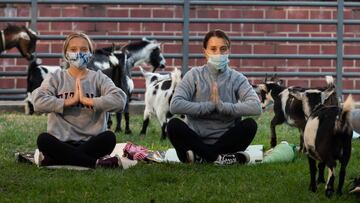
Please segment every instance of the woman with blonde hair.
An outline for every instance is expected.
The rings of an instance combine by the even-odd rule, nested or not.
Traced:
[[[35,111],[48,113],[48,117],[47,132],[40,134],[37,140],[38,149],[35,154],[35,161],[39,166],[56,165],[71,165],[95,168],[96,166],[107,167],[119,167],[121,164],[119,157],[111,157],[107,156],[113,151],[116,143],[116,138],[114,133],[107,130],[107,112],[118,112],[123,110],[125,105],[126,97],[125,93],[119,88],[115,86],[111,79],[105,75],[100,71],[97,72],[87,69],[87,65],[91,57],[94,50],[93,44],[87,35],[83,33],[76,32],[68,35],[64,43],[63,50],[64,59],[67,64],[67,68],[50,74],[45,78],[40,87],[33,92],[34,106]]]

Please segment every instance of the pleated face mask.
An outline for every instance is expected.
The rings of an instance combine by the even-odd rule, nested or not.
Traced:
[[[207,62],[209,67],[213,68],[219,71],[222,71],[227,67],[229,63],[228,54],[223,54],[221,55],[208,55],[208,60]]]

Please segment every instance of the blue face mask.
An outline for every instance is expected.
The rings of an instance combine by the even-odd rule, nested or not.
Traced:
[[[229,55],[227,54],[223,54],[225,55],[210,55],[208,56],[208,60],[207,62],[209,67],[213,68],[219,71],[223,71],[228,65],[229,61],[228,57]]]
[[[70,64],[79,69],[83,69],[86,68],[89,61],[92,55],[90,52],[67,52],[66,55],[66,59]]]

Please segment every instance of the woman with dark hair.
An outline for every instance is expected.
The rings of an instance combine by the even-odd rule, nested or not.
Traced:
[[[91,57],[93,50],[93,45],[88,36],[83,33],[71,33],[66,39],[64,43],[63,50],[64,58],[67,64],[67,68],[50,74],[45,78],[40,87],[35,90],[33,94],[34,105],[35,111],[48,113],[48,117],[47,132],[40,134],[37,140],[38,149],[35,153],[35,161],[39,166],[58,165],[73,165],[93,168],[98,166],[103,167],[119,167],[121,164],[119,157],[108,157],[115,147],[116,141],[115,133],[107,130],[107,112],[118,112],[123,110],[126,102],[126,95],[121,89],[116,87],[112,80],[100,71],[97,72],[87,69],[87,65]]]
[[[170,141],[175,148],[178,156],[181,161],[190,163],[197,162],[213,162],[220,165],[239,163],[245,163],[249,161],[249,157],[247,153],[243,152],[249,145],[255,136],[257,129],[257,125],[253,118],[247,118],[242,120],[242,116],[261,115],[261,107],[259,99],[256,93],[244,75],[229,67],[230,39],[223,30],[214,30],[207,33],[203,41],[203,48],[207,63],[201,67],[193,68],[185,74],[183,79],[177,87],[171,101],[170,108],[171,113],[186,115],[185,121],[175,118],[169,121],[167,130]]]

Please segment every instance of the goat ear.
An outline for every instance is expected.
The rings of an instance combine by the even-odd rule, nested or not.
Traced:
[[[144,38],[143,36],[142,41],[145,41],[150,42],[150,40],[145,37]]]
[[[324,98],[324,102],[326,100],[334,93],[335,89],[333,88],[329,88],[327,89],[323,92]]]
[[[268,75],[266,73],[264,83],[268,82],[267,81],[267,79]]]
[[[115,43],[112,43],[112,52],[114,52],[116,48],[115,47]]]
[[[36,58],[35,61],[37,65],[41,65],[42,63],[42,59],[38,58]]]
[[[284,82],[284,80],[280,79],[275,82],[279,85],[282,85]]]
[[[277,75],[275,74],[271,76],[273,77],[270,78],[270,81],[277,82],[278,80]]]
[[[262,93],[260,91],[260,89],[258,85],[252,85],[252,87],[257,94],[258,94]]]

